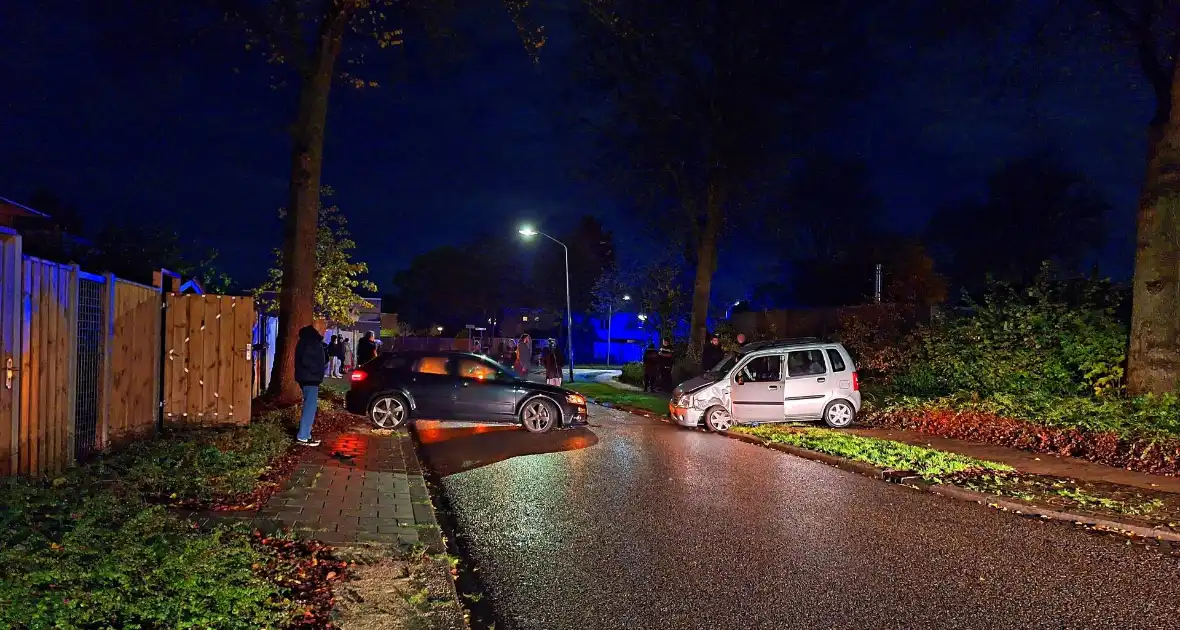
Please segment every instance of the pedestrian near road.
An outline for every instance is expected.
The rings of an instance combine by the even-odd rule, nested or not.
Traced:
[[[658,355],[659,361],[660,379],[661,388],[666,391],[671,391],[673,387],[672,380],[672,371],[674,359],[674,355],[670,340],[665,338],[661,342],[661,346]]]
[[[329,376],[333,378],[342,378],[341,368],[345,357],[344,345],[338,332],[333,337],[328,345],[329,369]]]
[[[317,320],[314,324],[301,329],[295,349],[295,379],[302,388],[303,402],[299,427],[297,435],[297,443],[306,446],[318,446],[321,442],[312,438],[312,431],[318,404],[318,393],[325,376],[328,362],[327,354],[323,340],[323,334],[327,324],[322,320]]]
[[[373,339],[373,332],[367,331],[357,345],[356,355],[357,357],[357,366],[363,365],[376,357],[377,353],[377,346]]]
[[[531,338],[526,334],[521,337],[517,350],[517,369],[522,377],[527,377],[529,371],[532,365],[532,355]]]
[[[546,377],[546,382],[551,385],[560,386],[562,382],[562,369],[564,364],[560,352],[555,341],[551,339],[548,345],[542,354],[542,361],[545,369]]]
[[[715,334],[710,336],[709,341],[704,348],[702,352],[702,365],[701,369],[702,373],[711,369],[717,365],[724,358],[724,353],[720,345],[720,338]]]
[[[654,392],[659,378],[659,355],[653,343],[649,344],[645,350],[643,357],[644,377],[644,391]]]

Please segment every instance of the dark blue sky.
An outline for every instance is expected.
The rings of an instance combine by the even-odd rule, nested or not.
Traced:
[[[5,88],[0,96],[0,195],[25,201],[37,186],[51,189],[100,221],[112,217],[181,225],[189,236],[221,251],[234,276],[251,283],[261,278],[279,234],[276,211],[284,202],[289,159],[285,129],[295,94],[269,88],[269,70],[246,55],[199,63],[200,51],[187,51],[176,58],[122,67],[86,19],[6,6],[0,12],[0,64]],[[506,15],[493,15],[466,38],[468,53],[458,66],[418,72],[408,82],[393,84],[373,68],[384,87],[374,90],[335,89],[332,96],[324,182],[333,186],[375,282],[386,290],[394,273],[418,253],[477,234],[498,233],[511,240],[521,219],[534,219],[557,231],[583,214],[599,215],[615,232],[622,262],[635,261],[643,250],[659,245],[606,192],[575,175],[588,145],[561,122],[558,84],[564,28],[550,21],[551,45],[538,68],[531,66]],[[985,176],[1001,159],[1048,143],[1061,148],[1070,161],[1093,177],[1113,202],[1110,243],[1100,260],[1110,273],[1124,277],[1130,270],[1135,198],[1143,169],[1142,133],[1150,111],[1150,97],[1135,71],[1103,55],[1072,55],[1064,70],[1035,54],[1018,66],[1018,89],[998,89],[1018,48],[981,48],[963,43],[917,54],[903,47],[883,56],[873,95],[851,110],[832,142],[839,149],[861,153],[872,168],[875,187],[884,199],[891,223],[917,231],[940,203],[981,195]],[[770,267],[771,256],[738,255],[733,247],[722,252],[716,298],[738,297]]]

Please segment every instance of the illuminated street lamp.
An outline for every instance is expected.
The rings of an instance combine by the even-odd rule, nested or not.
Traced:
[[[572,333],[572,317],[570,287],[568,247],[561,241],[543,232],[536,230],[532,227],[527,225],[521,227],[517,232],[527,239],[537,235],[543,236],[562,246],[564,252],[565,266],[565,278],[567,311],[566,315],[568,352],[569,360],[569,378],[571,382],[574,381],[574,367]]]
[[[443,326],[438,326],[437,329],[438,332],[441,333],[443,332],[444,328]]]
[[[741,301],[736,301],[727,309],[726,314],[726,320],[729,320],[731,317],[732,309],[737,306],[741,304]]]
[[[611,361],[611,344],[612,340],[611,329],[613,318],[613,300],[608,306],[608,336],[607,343],[606,364],[609,368]],[[622,296],[622,300],[627,301],[631,300],[630,295],[626,294]]]
[[[637,315],[637,318],[641,321],[645,322],[647,319],[647,315],[640,313],[642,314]]]

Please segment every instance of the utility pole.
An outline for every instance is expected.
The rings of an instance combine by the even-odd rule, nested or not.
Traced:
[[[881,303],[882,299],[882,264],[878,263],[875,268],[874,297],[875,303]]]

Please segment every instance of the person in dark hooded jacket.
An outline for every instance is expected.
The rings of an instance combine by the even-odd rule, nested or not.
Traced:
[[[318,446],[321,441],[312,439],[312,429],[318,404],[318,393],[325,376],[328,360],[323,341],[323,334],[326,328],[326,322],[318,319],[314,324],[300,329],[295,351],[295,379],[302,388],[303,402],[297,440],[299,444],[307,446]]]

